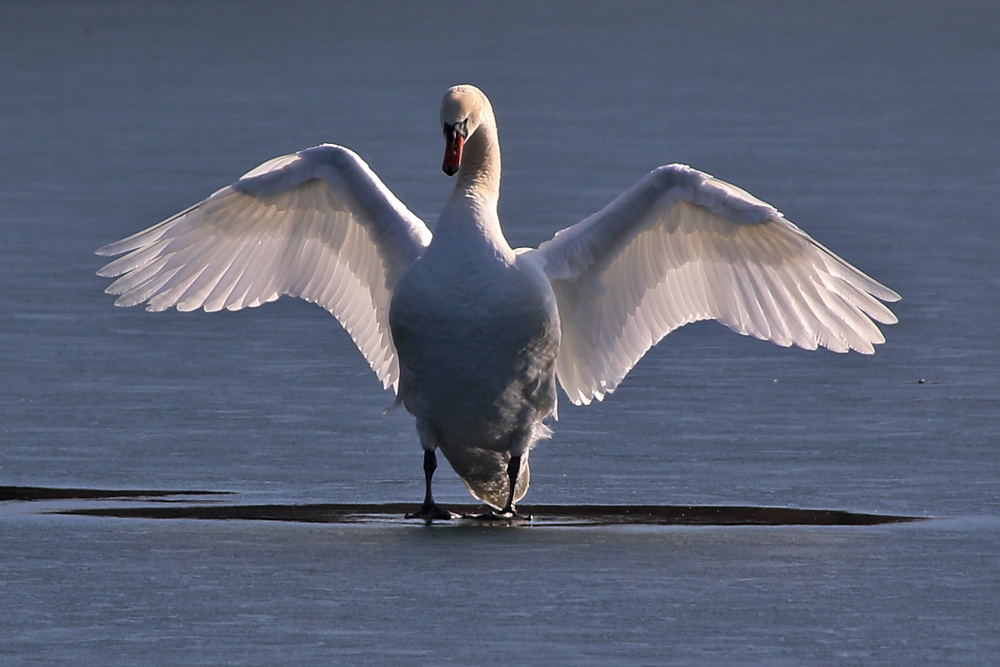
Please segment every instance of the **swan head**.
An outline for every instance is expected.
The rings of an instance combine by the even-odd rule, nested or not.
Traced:
[[[442,170],[449,176],[456,174],[461,165],[463,150],[466,142],[483,123],[485,119],[492,111],[489,101],[479,88],[470,85],[456,85],[447,91],[442,102],[440,117],[446,145]]]

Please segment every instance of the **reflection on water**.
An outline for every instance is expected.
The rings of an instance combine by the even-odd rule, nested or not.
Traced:
[[[785,508],[707,506],[614,506],[522,505],[517,509],[529,519],[480,519],[475,515],[484,511],[484,506],[470,505],[450,505],[448,509],[463,516],[450,521],[433,523],[440,525],[481,525],[585,526],[637,525],[770,526],[786,525],[838,526],[863,526],[912,521],[919,518],[834,511]],[[267,520],[318,523],[380,523],[397,520],[415,509],[413,504],[386,503],[378,504],[265,505],[225,506],[141,507],[92,508],[60,511],[65,514],[162,519],[217,519]]]
[[[526,505],[519,506],[519,514],[530,517],[529,521],[515,520],[493,520],[498,524],[526,524],[542,526],[597,525],[873,525],[911,521],[918,518],[824,510],[762,507],[615,505]],[[381,523],[398,519],[413,510],[413,505],[402,503],[279,505],[198,505],[185,502],[171,506],[126,506],[68,509],[59,509],[58,513],[75,515],[164,519],[261,520],[312,523]],[[68,489],[28,487],[0,487],[0,501],[26,501],[84,499],[88,500],[157,499],[184,501],[185,496],[228,495],[220,492],[192,491]],[[458,525],[465,523],[484,525],[492,522],[478,518],[485,506],[464,504],[449,506],[449,510],[459,515],[456,520],[442,523]]]

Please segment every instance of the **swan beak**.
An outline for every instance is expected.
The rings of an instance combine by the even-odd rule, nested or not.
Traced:
[[[467,119],[454,124],[444,123],[443,128],[446,146],[442,170],[449,176],[455,175],[461,165],[462,155],[464,144],[468,134]]]
[[[454,131],[453,136],[446,137],[446,148],[442,167],[444,172],[449,176],[453,176],[458,171],[461,164],[462,155],[465,138],[460,134]]]

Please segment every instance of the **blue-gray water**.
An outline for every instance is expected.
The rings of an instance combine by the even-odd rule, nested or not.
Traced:
[[[781,349],[704,323],[674,333],[653,350],[604,404],[576,409],[564,401],[555,437],[533,451],[531,503],[724,504],[823,508],[936,517],[934,521],[877,527],[643,527],[435,529],[396,523],[359,526],[67,517],[44,512],[81,503],[8,503],[0,507],[0,662],[7,664],[764,664],[990,663],[1000,651],[1000,285],[997,194],[1000,189],[1000,12],[990,3],[448,3],[425,8],[415,3],[41,3],[0,4],[0,485],[227,490],[236,503],[415,502],[421,497],[420,451],[408,415],[380,412],[390,401],[333,317],[292,300],[237,314],[157,314],[113,308],[93,250],[190,205],[270,157],[329,140],[355,148],[414,211],[432,223],[452,184],[440,171],[439,99],[454,82],[474,82],[491,95],[499,120],[505,167],[501,214],[513,245],[534,245],[591,213],[660,163],[685,162],[739,185],[775,205],[822,243],[904,295],[875,357]],[[469,495],[444,466],[437,475],[439,501],[466,502]]]

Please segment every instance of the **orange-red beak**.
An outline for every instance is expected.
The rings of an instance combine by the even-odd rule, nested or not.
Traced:
[[[460,134],[456,132],[451,132],[452,136],[446,137],[446,145],[442,169],[448,176],[452,176],[458,171],[461,164],[462,154],[465,138]]]

